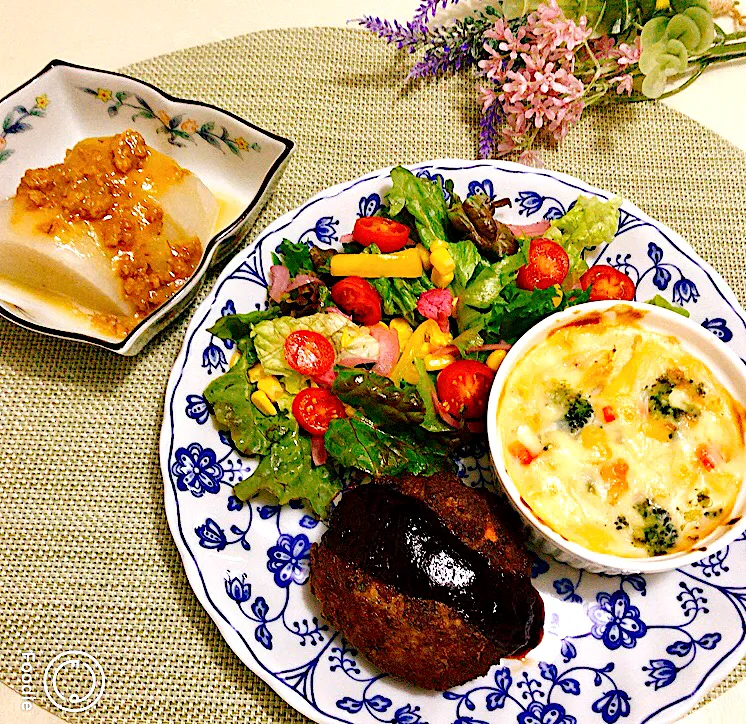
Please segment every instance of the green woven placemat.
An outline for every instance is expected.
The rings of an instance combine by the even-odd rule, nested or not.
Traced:
[[[247,669],[229,649],[191,592],[166,524],[157,450],[165,385],[188,321],[188,313],[133,359],[31,333],[0,320],[0,671],[3,681],[20,690],[22,651],[36,652],[35,687],[40,696],[42,670],[56,653],[81,648],[97,658],[107,675],[106,693],[96,708],[68,719],[86,723],[306,722]],[[271,30],[184,51],[136,64],[126,71],[174,94],[214,103],[297,142],[297,151],[253,233],[325,187],[387,165],[442,157],[475,158],[477,114],[471,83],[459,78],[403,89],[407,58],[362,32],[342,29]],[[622,195],[684,235],[703,257],[714,263],[744,303],[743,259],[746,248],[746,154],[684,117],[659,105],[638,105],[588,113],[558,150],[545,153],[546,165]],[[712,694],[718,694],[746,673],[744,662]]]

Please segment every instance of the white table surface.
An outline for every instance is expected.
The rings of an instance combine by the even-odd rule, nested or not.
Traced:
[[[316,0],[300,3],[295,0],[19,0],[2,3],[0,18],[0,98],[41,69],[51,58],[58,58],[95,67],[115,69],[133,62],[194,45],[202,44],[254,31],[284,27],[345,26],[347,21],[367,14],[404,21],[410,19],[419,0]],[[665,102],[720,134],[746,151],[746,60],[709,70],[688,89]],[[682,720],[682,724],[734,724],[746,720],[746,685],[744,681],[713,702]],[[59,724],[60,720],[35,706],[30,712],[22,711],[20,696],[0,683],[0,722],[10,724]],[[461,8],[470,2],[462,0]],[[21,672],[17,676],[19,689]]]

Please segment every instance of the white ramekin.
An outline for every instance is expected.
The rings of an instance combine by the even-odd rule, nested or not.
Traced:
[[[592,314],[622,308],[638,310],[644,313],[639,326],[656,332],[677,337],[683,347],[703,361],[719,381],[742,406],[746,407],[746,367],[739,357],[712,333],[682,315],[652,305],[636,302],[605,301],[582,304],[552,315],[528,331],[509,351],[498,370],[491,390],[487,416],[487,428],[491,460],[498,480],[511,502],[526,523],[530,542],[537,550],[551,555],[561,562],[596,573],[653,573],[667,571],[694,563],[711,555],[731,543],[746,530],[746,485],[742,485],[729,520],[697,543],[695,549],[648,558],[631,558],[597,553],[567,539],[539,520],[524,500],[506,469],[501,438],[497,423],[498,410],[508,378],[519,361],[554,330]]]

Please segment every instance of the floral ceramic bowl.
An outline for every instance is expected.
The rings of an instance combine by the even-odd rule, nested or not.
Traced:
[[[618,320],[626,315],[634,315],[633,327],[668,338],[674,337],[686,352],[705,364],[714,377],[732,397],[739,427],[737,436],[743,445],[743,431],[740,425],[741,416],[746,408],[746,368],[736,353],[699,323],[674,312],[646,303],[604,301],[571,307],[544,320],[526,333],[511,349],[498,370],[490,395],[487,422],[490,453],[496,476],[508,498],[525,522],[530,539],[536,549],[574,567],[605,574],[659,573],[695,564],[714,555],[744,535],[746,528],[746,487],[743,483],[744,471],[739,469],[740,479],[734,487],[735,499],[731,510],[716,527],[686,548],[679,551],[647,557],[624,557],[594,550],[575,540],[569,540],[554,528],[546,513],[539,515],[525,499],[531,497],[523,492],[519,483],[508,471],[510,454],[505,452],[504,427],[498,422],[510,387],[513,373],[520,364],[531,357],[535,360],[537,348],[556,333],[571,326],[593,324],[627,324]],[[660,486],[651,467],[649,488]],[[618,513],[618,508],[609,508],[609,522]],[[625,443],[634,447],[637,441],[624,439]],[[676,486],[672,474],[668,486]]]
[[[124,339],[114,340],[61,314],[59,318],[39,314],[31,304],[22,306],[0,298],[0,314],[15,323],[35,331],[94,344],[124,355],[135,355],[155,335],[183,311],[195,295],[208,268],[215,261],[232,254],[268,199],[294,148],[293,142],[263,129],[232,114],[205,103],[175,98],[151,85],[120,74],[82,67],[55,59],[38,74],[0,101],[0,199],[12,197],[25,171],[61,162],[66,151],[84,138],[115,135],[129,128],[138,131],[152,148],[174,159],[178,164],[196,174],[222,203],[217,232],[207,243],[200,262],[187,283],[177,293],[138,324]]]

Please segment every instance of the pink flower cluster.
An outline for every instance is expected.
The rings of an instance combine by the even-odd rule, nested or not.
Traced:
[[[542,129],[558,141],[564,138],[573,124],[577,122],[584,108],[584,84],[574,74],[577,49],[586,43],[592,31],[586,25],[585,16],[577,23],[565,18],[555,0],[549,0],[528,17],[525,24],[514,33],[503,19],[498,19],[493,28],[485,33],[488,40],[483,47],[490,57],[478,63],[486,78],[494,82],[492,86],[481,85],[479,90],[483,113],[497,101],[506,120],[497,149],[500,155],[527,146]],[[535,161],[535,154],[530,153],[523,161]]]
[[[633,91],[633,76],[629,73],[621,73],[629,69],[629,67],[638,63],[641,55],[641,40],[639,34],[635,39],[633,44],[622,43],[617,47],[613,38],[606,35],[596,39],[592,43],[592,52],[598,60],[613,62],[612,70],[620,74],[610,78],[609,83],[616,86],[617,93],[631,95]]]

